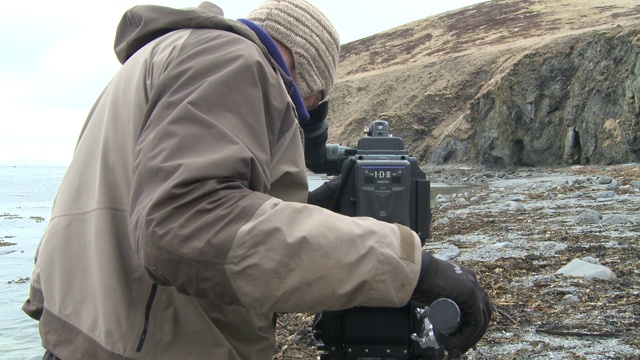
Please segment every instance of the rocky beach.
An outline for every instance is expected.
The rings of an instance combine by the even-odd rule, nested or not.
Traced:
[[[491,326],[476,350],[466,354],[467,359],[639,359],[640,353],[640,163],[606,166],[579,166],[556,168],[515,168],[511,170],[487,170],[479,167],[455,165],[424,167],[432,184],[432,233],[424,248],[439,257],[473,269],[492,299],[495,309]],[[319,359],[312,328],[313,314],[282,314],[278,323],[278,347],[275,359]]]

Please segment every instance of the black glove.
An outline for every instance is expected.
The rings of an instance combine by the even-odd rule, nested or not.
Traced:
[[[307,203],[318,206],[335,211],[334,209],[331,209],[332,201],[333,201],[340,186],[341,180],[341,176],[336,176],[328,181],[324,183],[320,186],[314,190],[309,192],[308,195]]]
[[[482,338],[488,327],[493,311],[489,297],[479,284],[475,275],[471,270],[436,258],[429,254],[422,252],[422,266],[418,281],[412,297],[412,300],[428,305],[440,298],[449,298],[457,304],[462,314],[462,323],[458,331],[442,339],[443,347],[451,354],[458,353],[462,354],[471,348]]]

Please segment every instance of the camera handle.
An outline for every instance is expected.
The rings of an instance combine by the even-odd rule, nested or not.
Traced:
[[[441,348],[438,338],[442,336],[448,336],[454,334],[459,328],[462,322],[460,310],[455,302],[446,298],[442,298],[434,301],[431,305],[416,309],[416,314],[419,320],[423,322],[422,333],[420,336],[415,333],[411,335],[411,339],[417,342],[423,348],[431,347],[437,349]]]

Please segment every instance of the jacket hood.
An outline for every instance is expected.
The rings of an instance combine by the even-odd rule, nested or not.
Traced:
[[[196,8],[178,9],[153,5],[142,5],[131,8],[124,14],[117,28],[114,47],[117,58],[122,64],[139,49],[155,39],[175,30],[191,28],[192,29],[217,29],[231,31],[256,43],[260,43],[253,31],[238,22],[225,18],[221,8],[209,2],[203,2]]]
[[[300,122],[305,122],[309,119],[309,115],[305,108],[304,103],[290,74],[285,71],[286,65],[282,59],[276,60],[273,56],[280,58],[280,54],[274,44],[271,48],[265,44],[265,40],[260,37],[261,32],[272,42],[271,38],[261,29],[254,29],[240,21],[236,21],[225,18],[221,8],[209,2],[203,2],[196,8],[178,9],[154,5],[142,5],[131,8],[124,14],[117,28],[114,47],[117,58],[122,65],[137,51],[153,40],[173,31],[183,29],[211,29],[228,31],[236,34],[256,44],[270,61],[274,70],[280,73],[291,99],[294,103]]]

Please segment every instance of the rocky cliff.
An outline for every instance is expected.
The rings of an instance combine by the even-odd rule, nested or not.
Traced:
[[[493,0],[410,23],[342,46],[338,75],[339,79],[330,98],[330,141],[353,147],[373,119],[388,120],[393,135],[401,137],[411,152],[424,164],[478,164],[490,167],[547,166],[582,164],[614,164],[640,161],[640,0]]]

